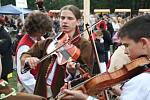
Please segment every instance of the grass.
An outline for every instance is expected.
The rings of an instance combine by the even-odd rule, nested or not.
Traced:
[[[12,88],[16,89],[16,92],[18,90],[17,87],[17,74],[16,69],[15,67],[12,73],[12,78],[11,76],[8,80],[9,84]],[[14,31],[12,31],[10,35],[11,35],[12,42],[13,40],[14,42],[15,36],[17,33]],[[16,67],[15,60],[15,56],[13,56],[13,66]]]
[[[8,79],[9,83],[9,85],[13,88],[17,90],[17,74],[15,69],[12,74],[12,77]]]

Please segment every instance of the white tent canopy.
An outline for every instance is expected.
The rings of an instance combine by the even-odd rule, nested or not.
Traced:
[[[26,14],[31,12],[33,10],[28,9],[24,9],[24,8],[21,9],[11,4],[3,6],[0,7],[0,14],[13,15]]]
[[[94,9],[94,13],[110,13],[110,9]]]
[[[139,9],[139,12],[150,13],[150,9]]]
[[[115,9],[114,13],[115,12],[131,12],[131,9]]]

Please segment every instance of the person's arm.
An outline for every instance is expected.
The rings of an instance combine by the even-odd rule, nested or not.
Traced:
[[[40,41],[36,43],[28,50],[30,51],[25,52],[22,54],[20,60],[21,58],[21,65],[24,65],[25,62],[28,62],[31,68],[35,68],[33,67],[37,66],[39,59],[40,58],[43,56],[42,54],[44,47],[43,41]]]
[[[30,48],[30,47],[26,45],[23,45],[19,47],[17,52],[16,53],[17,66],[17,70],[20,71],[21,71],[22,65],[21,67],[21,62],[20,58],[23,53],[28,51]]]
[[[20,57],[22,53],[26,52],[31,48],[29,46],[25,45],[21,46],[20,46],[17,53],[17,73],[19,77],[19,79],[21,82],[21,83],[28,93],[33,93],[34,91],[34,89],[36,81],[34,77],[30,72],[30,71],[27,72],[23,74],[21,74],[21,64]]]

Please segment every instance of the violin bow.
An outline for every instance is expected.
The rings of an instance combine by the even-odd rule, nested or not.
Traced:
[[[90,41],[91,41],[92,46],[94,50],[94,53],[96,57],[96,61],[97,60],[100,72],[101,72],[101,67],[99,58],[96,46],[92,33],[93,32],[88,30],[89,28],[88,29],[89,24],[87,22],[86,27],[86,29],[88,33]],[[91,25],[91,27],[92,27],[92,26]]]
[[[94,53],[96,57],[97,62],[99,67],[100,73],[102,72],[101,69],[100,61],[99,58],[96,46],[92,33],[92,29],[91,31],[87,30],[90,28],[88,28],[89,24],[87,22],[86,27],[89,37],[90,40],[93,48],[94,49]],[[102,93],[104,94],[104,98],[107,100],[109,100],[108,95],[106,90],[105,89]],[[98,21],[97,25],[99,23]],[[92,27],[93,26],[89,27],[92,28]]]

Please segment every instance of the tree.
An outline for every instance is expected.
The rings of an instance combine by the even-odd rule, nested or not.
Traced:
[[[91,3],[90,8],[91,6],[91,12],[95,10],[93,9],[108,8],[112,10],[110,11],[114,11],[115,8],[133,8],[131,9],[136,10],[140,8],[148,8],[150,4],[150,2],[147,2],[150,0],[89,0],[91,1],[90,5]],[[44,0],[44,5],[47,10],[47,11],[51,9],[59,9],[63,6],[69,4],[73,4],[80,8],[81,9],[83,9],[83,0]],[[33,9],[37,9],[35,3],[36,0],[27,0],[28,6],[28,8]],[[1,4],[2,6],[4,5],[11,4],[15,5],[15,0],[1,0]]]
[[[11,4],[15,5],[15,0],[1,0],[1,6],[9,4]]]

